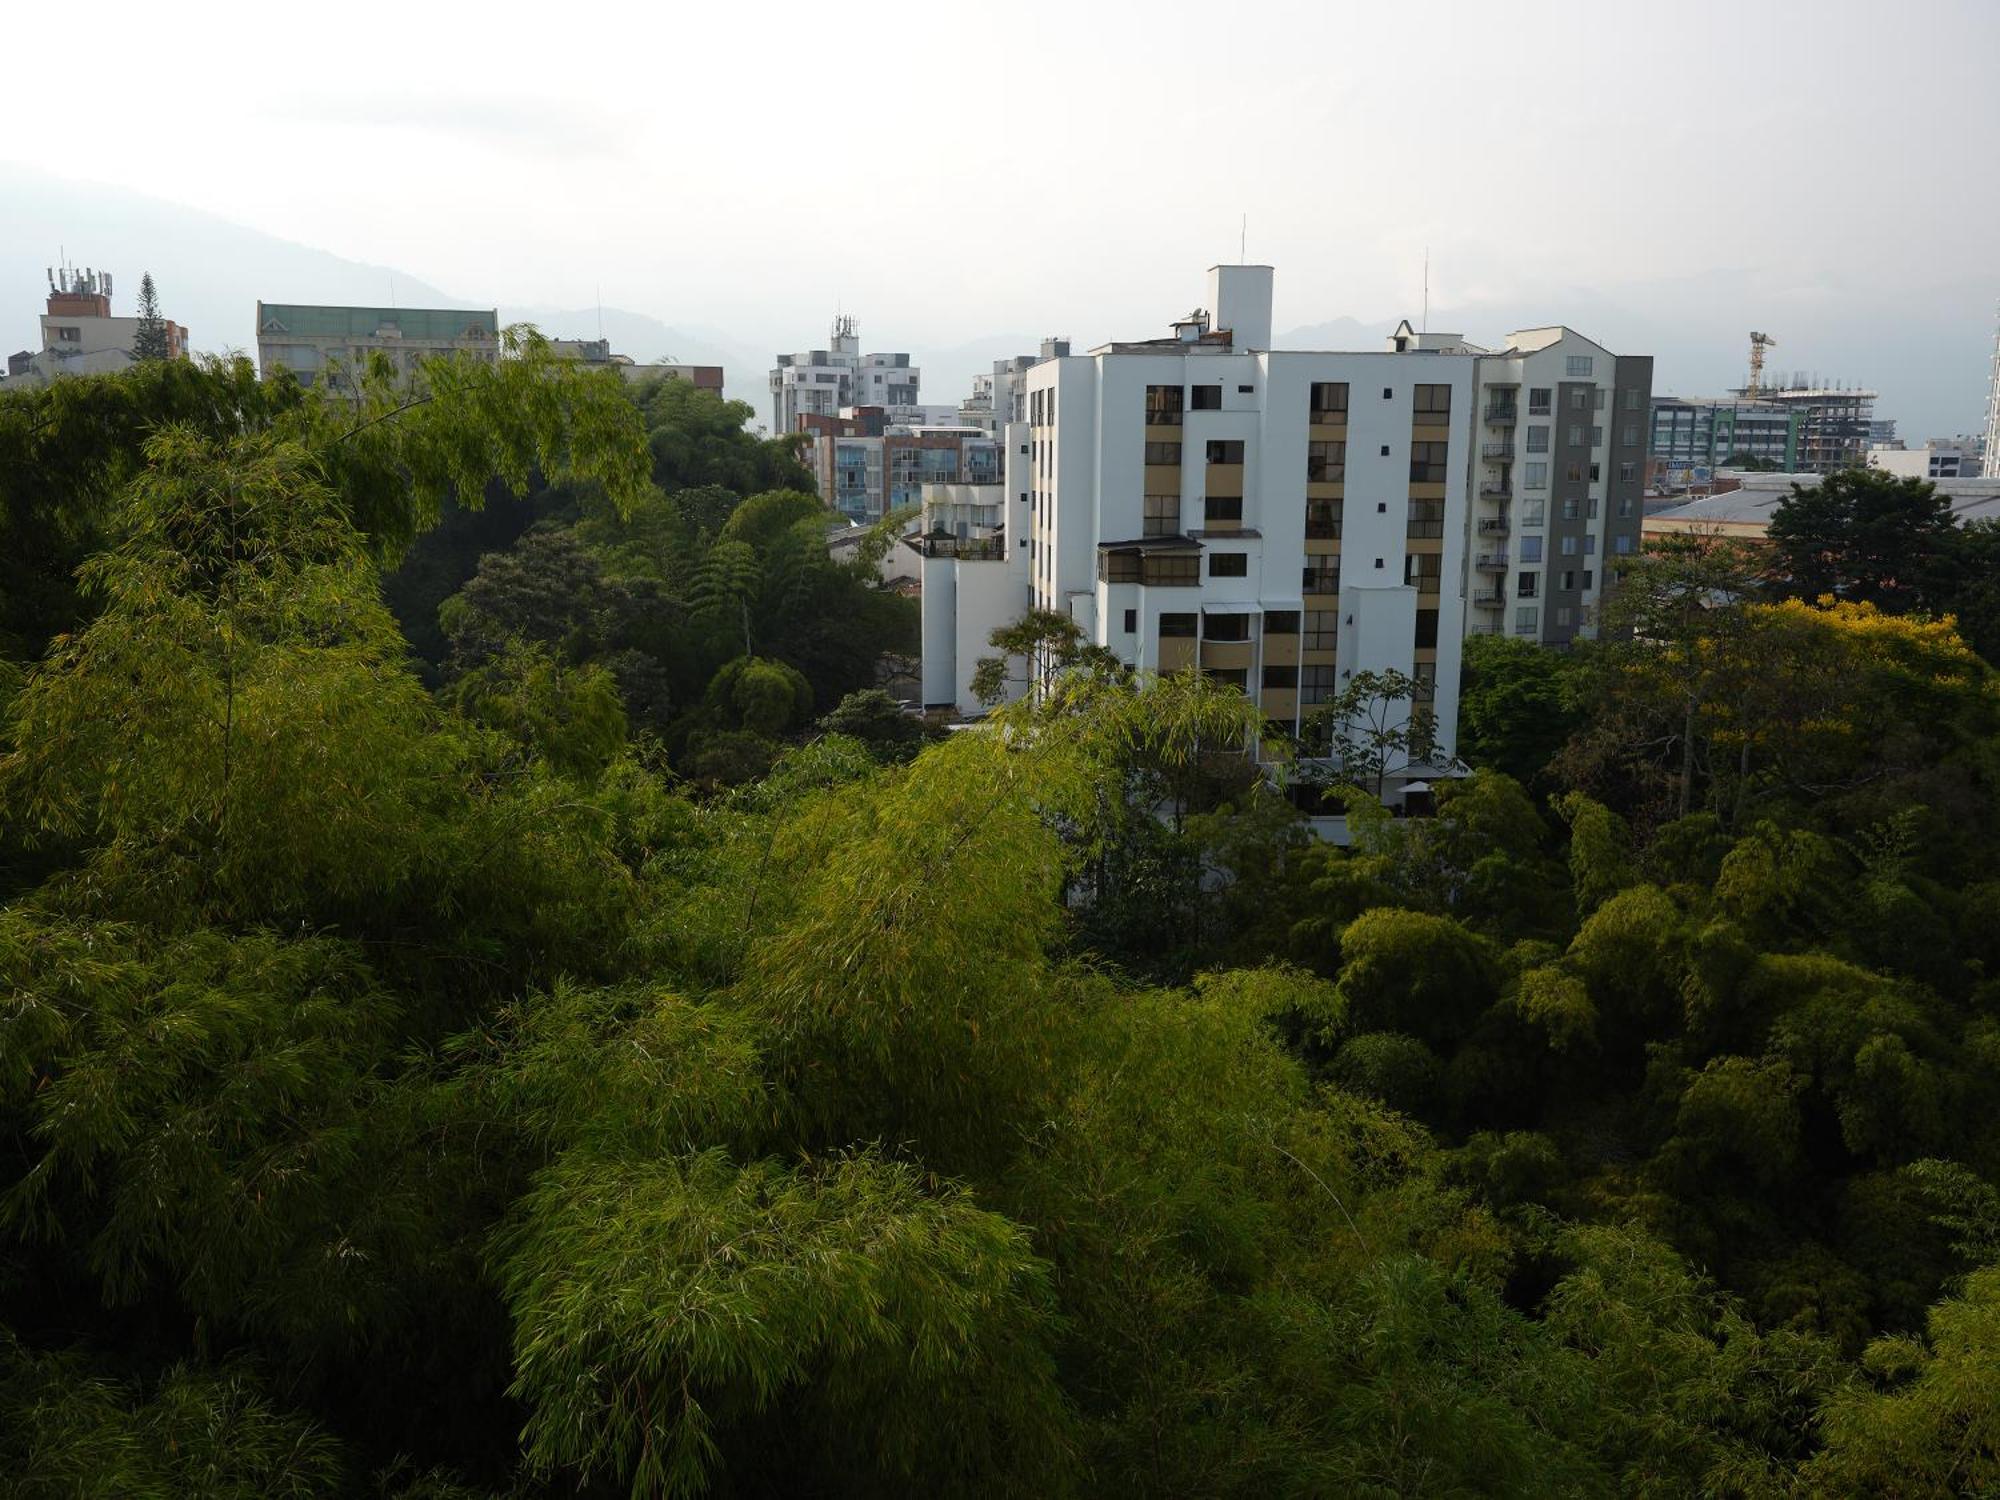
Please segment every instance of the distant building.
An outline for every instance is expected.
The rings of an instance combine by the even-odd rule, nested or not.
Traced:
[[[1897,432],[1897,418],[1872,418],[1869,425],[1869,441],[1871,447],[1899,447],[1903,446]]]
[[[802,413],[798,428],[813,434],[812,463],[823,500],[843,516],[855,522],[872,522],[895,510],[921,503],[927,485],[997,485],[1003,468],[1000,440],[975,427],[917,425],[892,422],[890,410],[862,405],[833,417]]]
[[[1791,497],[1794,484],[1810,489],[1826,476],[1815,473],[1732,472],[1718,477],[1718,493],[1647,514],[1642,527],[1648,541],[1676,534],[1691,533],[1756,542],[1763,540],[1775,509]],[[1935,489],[1951,503],[1953,519],[1961,525],[1973,520],[2000,519],[2000,479],[1966,477],[1935,480]]]
[[[1933,479],[1977,478],[1981,475],[1984,439],[1961,435],[1955,438],[1932,438],[1920,448],[1871,447],[1867,456],[1868,466],[1892,475]]]
[[[64,376],[111,373],[126,369],[134,362],[131,350],[141,319],[111,314],[113,278],[108,272],[64,266],[48,270],[49,288],[45,312],[40,316],[41,348],[37,351],[20,351],[8,357],[6,386],[42,385]],[[170,320],[163,320],[170,359],[188,358],[188,329]]]
[[[911,365],[908,353],[861,354],[856,321],[852,316],[840,316],[833,325],[829,348],[778,355],[769,376],[773,435],[780,436],[799,430],[799,418],[804,415],[833,416],[850,407],[915,408],[919,403],[921,371]]]
[[[1648,453],[1658,486],[1674,491],[1706,485],[1716,470],[1741,464],[1746,459],[1788,471],[1798,466],[1802,412],[1780,403],[1741,397],[1679,397],[1655,395],[1650,402]]]
[[[1800,418],[1797,466],[1800,470],[1822,474],[1863,465],[1873,436],[1873,404],[1878,394],[1872,390],[1810,384],[1763,389],[1761,399],[1797,412]]]
[[[2000,328],[1996,328],[1995,343],[1989,382],[1988,404],[1983,446],[1983,477],[2000,479]]]
[[[308,386],[324,381],[330,390],[350,390],[355,370],[376,352],[384,353],[405,380],[427,358],[448,354],[496,365],[501,355],[497,310],[423,309],[272,304],[258,301],[256,317],[260,373],[267,380],[286,370]]]
[[[1039,355],[1017,355],[994,363],[992,373],[975,376],[973,392],[958,408],[958,424],[995,432],[1008,422],[1024,420],[1026,373],[1042,359],[1068,357],[1070,345],[1066,339],[1043,339]]]
[[[637,363],[630,355],[612,353],[608,339],[585,340],[551,339],[550,346],[555,355],[588,365],[615,368],[628,383],[640,384],[657,379],[682,380],[721,395],[724,383],[724,367],[683,364],[664,360],[646,364]]]

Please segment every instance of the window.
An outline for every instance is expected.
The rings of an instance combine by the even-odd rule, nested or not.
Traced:
[[[1137,622],[1137,609],[1128,608],[1123,611],[1123,631],[1127,634],[1135,634]]]
[[[1568,445],[1572,447],[1584,446],[1586,427],[1582,424],[1571,424],[1568,428]]]
[[[1254,394],[1255,386],[1250,384],[1239,384],[1237,387],[1239,394]]]
[[[1538,607],[1533,605],[1517,606],[1515,614],[1515,635],[1532,636],[1538,633]]]
[[[1221,386],[1217,385],[1194,385],[1189,388],[1189,407],[1194,410],[1219,410],[1221,406]]]
[[[1382,393],[1383,400],[1393,400],[1393,389],[1389,387],[1384,387]]]
[[[1631,555],[1634,551],[1634,539],[1629,536],[1620,536],[1614,539],[1613,551],[1618,555]]]
[[[1405,560],[1405,585],[1416,587],[1420,593],[1438,593],[1441,576],[1441,556],[1436,553],[1424,554],[1407,554]]]
[[[1603,446],[1603,428],[1598,425],[1592,425],[1589,430],[1589,443],[1592,448]]]
[[[1163,613],[1159,618],[1159,633],[1162,638],[1193,638],[1197,633],[1197,616],[1193,613]]]
[[[1594,357],[1587,355],[1571,355],[1566,357],[1566,375],[1570,378],[1588,378],[1592,375],[1594,366]]]
[[[1294,636],[1299,633],[1300,615],[1299,611],[1282,610],[1278,611],[1267,611],[1264,616],[1264,633],[1267,637],[1279,635]]]
[[[1243,511],[1243,501],[1241,496],[1210,496],[1204,500],[1204,518],[1207,525],[1221,523],[1240,523]]]
[[[1312,483],[1337,483],[1344,481],[1344,465],[1346,442],[1338,440],[1321,440],[1308,442],[1307,482]]]
[[[1593,587],[1593,572],[1590,570],[1584,570],[1581,575],[1581,588],[1587,591]]]
[[[1349,403],[1349,388],[1346,382],[1314,382],[1310,388],[1310,411],[1312,420],[1324,423],[1342,423],[1346,421]]]
[[[1526,431],[1526,451],[1530,453],[1547,453],[1549,449],[1549,438],[1550,430],[1547,425],[1530,425]]]
[[[1415,633],[1415,648],[1420,649],[1434,649],[1437,645],[1438,633],[1439,611],[1435,609],[1420,609],[1416,612]]]
[[[1563,556],[1575,556],[1578,551],[1578,539],[1574,534],[1563,536],[1560,540],[1560,551]]]
[[[1198,553],[1154,554],[1143,558],[1141,582],[1150,586],[1198,586],[1200,577]]]
[[[1540,562],[1542,558],[1542,539],[1538,537],[1523,537],[1520,542],[1520,559],[1524,562]]]
[[[1247,554],[1239,552],[1219,552],[1208,554],[1208,572],[1210,577],[1247,577]]]
[[[1600,481],[1601,475],[1601,464],[1594,461],[1588,464],[1588,482],[1594,484]]]
[[[1309,651],[1331,651],[1336,649],[1338,616],[1336,611],[1306,611],[1304,618],[1304,633],[1302,639],[1302,649]]]
[[[1584,483],[1584,462],[1580,460],[1571,460],[1566,463],[1566,481],[1572,483]]]
[[[1639,440],[1639,429],[1637,425],[1628,423],[1621,427],[1621,445],[1629,447],[1638,445]]]
[[[1302,706],[1316,705],[1328,701],[1336,696],[1336,667],[1329,665],[1307,665],[1301,669],[1300,684],[1300,701]]]
[[[1413,539],[1437,539],[1443,537],[1445,502],[1441,500],[1414,500],[1409,503],[1406,536]]]
[[[1211,440],[1206,443],[1206,461],[1211,464],[1241,465],[1244,461],[1244,442],[1240,440]]]
[[[1595,555],[1597,546],[1597,535],[1588,533],[1584,538],[1583,551],[1585,555]]]
[[[1448,420],[1451,407],[1451,386],[1442,384],[1418,384],[1413,387],[1413,402],[1414,420],[1417,425],[1438,425]]]
[[[1547,489],[1549,465],[1546,461],[1530,461],[1524,465],[1525,473],[1524,487],[1528,489]]]
[[[1590,391],[1581,388],[1571,390],[1569,394],[1569,409],[1574,412],[1580,412],[1590,410]]]
[[[1137,551],[1106,551],[1099,554],[1099,580],[1108,583],[1137,583],[1140,577],[1140,560]],[[1031,550],[1031,556],[1039,558],[1039,544]]]
[[[1182,422],[1184,391],[1180,385],[1148,385],[1146,389],[1146,421],[1148,425],[1179,426]]]
[[[1261,685],[1263,689],[1289,690],[1297,684],[1297,668],[1293,665],[1267,665],[1262,668]]]
[[[1250,615],[1238,613],[1234,614],[1217,614],[1208,616],[1204,632],[1205,639],[1215,642],[1230,643],[1247,642],[1250,638]]]
[[[1621,392],[1622,406],[1627,411],[1636,411],[1640,409],[1640,391],[1636,388],[1629,388]]]
[[[1339,539],[1342,533],[1343,505],[1341,501],[1322,499],[1308,499],[1306,506],[1305,535],[1308,539]]]
[[[1181,462],[1181,445],[1177,442],[1148,441],[1145,445],[1144,462],[1150,466],[1160,466],[1177,465]]]
[[[1338,590],[1339,558],[1316,558],[1308,562],[1302,572],[1302,593],[1309,595],[1337,594]]]
[[[1619,497],[1617,504],[1617,515],[1621,518],[1629,518],[1632,514],[1633,501],[1630,495]]]
[[[1562,520],[1574,520],[1578,518],[1579,512],[1579,500],[1574,497],[1565,497],[1560,502]]]
[[[1545,502],[1542,498],[1523,498],[1519,508],[1520,519],[1523,526],[1540,528],[1544,523]]]
[[[1606,402],[1606,391],[1601,387],[1592,388],[1591,397],[1591,410],[1600,411],[1604,409]]]
[[[1143,535],[1151,536],[1176,534],[1180,529],[1180,499],[1179,495],[1157,494],[1147,494],[1144,498],[1144,516]]]
[[[1546,415],[1550,414],[1552,401],[1552,388],[1531,388],[1529,394],[1529,415]]]
[[[1631,483],[1637,478],[1637,463],[1628,461],[1620,463],[1618,477],[1620,483]]]
[[[1412,483],[1445,483],[1447,477],[1448,443],[1440,441],[1412,442],[1410,462],[1410,479]]]
[[[80,328],[76,326],[58,326],[57,333],[59,342],[80,342]]]
[[[1517,595],[1524,599],[1537,597],[1538,589],[1539,573],[1534,571],[1520,571],[1517,577]]]
[[[1566,628],[1571,626],[1573,622],[1573,609],[1569,606],[1557,606],[1554,611],[1554,625],[1559,628]]]
[[[1576,576],[1574,571],[1563,571],[1560,576],[1560,588],[1565,591],[1572,591],[1576,586],[1575,582]]]

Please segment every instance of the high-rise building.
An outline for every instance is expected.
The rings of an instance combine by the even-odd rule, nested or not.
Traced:
[[[1648,455],[1664,489],[1679,490],[1708,483],[1717,468],[1750,466],[1790,471],[1797,465],[1802,412],[1780,403],[1734,396],[1709,397],[1654,396],[1651,401]]]
[[[768,380],[772,399],[772,434],[781,436],[798,430],[802,415],[835,416],[847,408],[876,405],[892,412],[919,407],[921,375],[906,353],[861,354],[856,321],[852,316],[836,317],[828,349],[778,355]]]
[[[383,354],[406,380],[425,358],[450,355],[496,365],[501,354],[497,310],[426,309],[274,304],[258,301],[256,314],[260,373],[268,381],[284,369],[306,385],[324,383],[328,390],[351,393],[356,373],[376,351]]]
[[[44,313],[40,316],[41,348],[37,351],[21,351],[9,357],[5,384],[22,386],[41,385],[64,376],[117,372],[133,364],[132,348],[141,319],[135,316],[114,316],[111,311],[113,279],[109,272],[65,266],[48,270],[49,289]],[[187,327],[163,318],[168,359],[185,359],[189,352]]]

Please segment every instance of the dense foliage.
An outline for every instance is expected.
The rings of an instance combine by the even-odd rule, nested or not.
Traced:
[[[1417,820],[1349,794],[1350,848],[1319,844],[1234,751],[1257,726],[1243,697],[1194,677],[1139,681],[1086,656],[1041,699],[932,745],[867,686],[885,594],[827,562],[811,503],[760,473],[719,494],[646,473],[639,405],[551,367],[377,419],[376,469],[352,467],[353,415],[211,370],[235,415],[135,410],[176,385],[152,368],[0,423],[28,452],[54,419],[79,466],[5,495],[11,519],[77,510],[24,579],[0,740],[0,839],[13,889],[0,915],[0,1471],[21,1495],[1652,1495],[1962,1494],[1995,1485],[2000,1281],[1994,679],[1946,624],[1854,603],[1729,601],[1704,558],[1654,557],[1629,580],[1646,636],[1577,653],[1553,687],[1517,652],[1481,654],[1483,745],[1533,785],[1484,764]],[[382,569],[447,498],[570,486],[574,511],[485,556],[442,613],[443,673],[428,687],[383,596]],[[1567,744],[1532,766],[1510,726],[1547,701],[1574,719]]]

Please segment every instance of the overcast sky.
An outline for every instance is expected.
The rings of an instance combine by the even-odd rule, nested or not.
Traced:
[[[480,303],[587,305],[597,298],[776,348],[819,343],[835,304],[859,314],[870,347],[936,347],[1005,332],[1143,335],[1199,298],[1202,268],[1236,256],[1245,213],[1248,257],[1278,266],[1276,328],[1417,310],[1427,246],[1434,308],[1531,307],[1552,321],[1599,300],[1643,298],[1666,324],[1714,316],[1733,363],[1753,309],[1798,359],[1828,373],[1875,379],[1868,348],[1815,348],[1810,330],[1837,305],[1852,324],[1963,309],[1985,348],[2000,290],[2000,0],[1513,3],[1173,3],[871,7],[864,4],[424,5],[98,4],[11,6],[4,22],[16,106],[0,159],[136,188],[356,259],[391,265]]]

